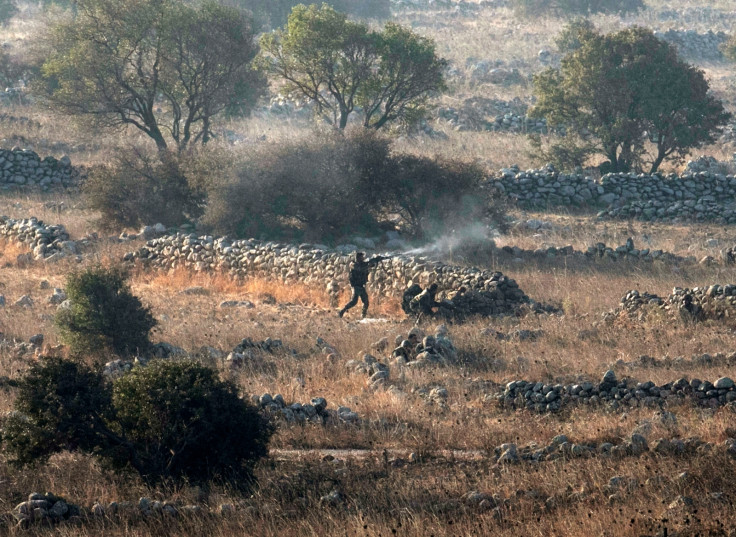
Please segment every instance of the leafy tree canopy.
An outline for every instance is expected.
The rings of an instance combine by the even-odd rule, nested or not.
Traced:
[[[350,115],[360,109],[365,127],[379,129],[388,122],[411,117],[421,109],[431,94],[445,89],[444,72],[448,63],[436,54],[434,42],[396,24],[388,23],[382,31],[373,31],[365,24],[348,20],[347,16],[325,4],[308,6],[300,5],[293,9],[285,27],[262,38],[260,65],[273,76],[285,82],[285,91],[296,91],[315,103],[319,112],[341,128],[346,126]]]
[[[179,152],[191,143],[208,141],[212,132],[212,118],[227,108],[241,107],[246,111],[265,88],[264,79],[250,67],[257,50],[250,22],[241,10],[209,1],[193,6],[174,0],[77,0],[77,16],[56,24],[51,33],[51,53],[42,70],[45,82],[44,91],[54,105],[70,113],[91,118],[97,126],[114,127],[132,125],[153,139],[160,150],[167,150],[171,142]]]
[[[549,68],[533,78],[537,102],[531,113],[538,117],[546,117],[550,125],[565,127],[569,137],[580,137],[588,147],[578,155],[583,159],[600,152],[608,159],[605,170],[617,172],[642,169],[648,163],[650,173],[654,173],[665,159],[682,159],[692,149],[714,141],[714,136],[730,117],[719,100],[709,93],[709,85],[702,71],[678,58],[674,48],[647,29],[636,27],[605,35],[584,24],[576,23],[577,27],[568,30],[561,42],[570,45],[559,69]],[[653,148],[651,159],[647,159],[647,140]]]

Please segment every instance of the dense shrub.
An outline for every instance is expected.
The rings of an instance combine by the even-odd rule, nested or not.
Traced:
[[[118,229],[122,227],[135,227],[145,224],[161,223],[167,226],[176,226],[198,217],[203,211],[204,198],[200,190],[191,186],[178,156],[162,153],[154,156],[138,149],[129,149],[118,153],[111,163],[93,169],[83,187],[84,193],[90,207],[100,212],[101,216],[99,223],[105,229]]]
[[[225,184],[212,186],[203,223],[215,233],[266,239],[283,239],[327,242],[357,234],[371,234],[387,227],[396,227],[395,215],[400,217],[399,227],[416,238],[435,235],[450,226],[490,219],[494,222],[501,220],[499,207],[484,196],[479,186],[483,175],[480,167],[458,161],[424,158],[391,153],[388,140],[365,128],[345,133],[335,131],[273,146],[264,146],[252,153],[235,176]]]
[[[377,210],[384,192],[377,183],[388,157],[389,147],[388,141],[367,130],[361,129],[347,135],[337,132],[315,133],[304,139],[260,147],[247,157],[236,176],[224,184],[214,185],[208,197],[208,207],[202,222],[215,233],[250,237],[316,240],[330,240],[349,233],[375,231]]]
[[[78,272],[71,273],[67,278],[66,291],[70,305],[59,310],[55,318],[55,324],[59,329],[62,340],[69,345],[74,354],[113,352],[120,355],[128,355],[138,352],[144,352],[150,347],[149,334],[156,322],[148,308],[144,307],[138,298],[134,296],[126,283],[127,275],[123,269],[116,267],[108,268],[97,266]]]
[[[598,13],[626,13],[635,12],[645,8],[643,0],[512,0],[512,5],[518,14],[524,16],[540,16],[550,14],[559,16],[570,15],[582,15]]]
[[[106,429],[105,420],[110,416],[112,391],[101,375],[83,364],[57,358],[44,358],[40,361],[33,363],[28,373],[19,381],[14,413],[10,414],[7,419],[1,422],[0,439],[7,449],[10,461],[19,465],[28,465],[47,458],[52,454],[64,450],[80,450],[85,452],[106,451],[109,447],[105,434]]]
[[[388,172],[384,174],[384,189],[389,195],[388,209],[399,214],[402,219],[403,231],[413,237],[427,237],[439,235],[453,228],[462,227],[472,222],[481,222],[486,219],[491,203],[482,193],[480,186],[483,176],[483,170],[475,164],[438,158],[419,157],[411,155],[397,155],[391,159]]]
[[[97,456],[104,465],[118,471],[133,468],[150,484],[163,480],[204,484],[213,479],[226,480],[237,486],[246,487],[251,483],[253,464],[267,454],[267,446],[272,430],[255,408],[239,397],[234,385],[219,380],[214,371],[192,361],[172,362],[154,361],[144,368],[136,368],[111,384],[98,372],[83,364],[57,358],[45,358],[35,364],[20,382],[14,410],[1,424],[0,439],[11,462],[22,466],[43,461],[54,453],[66,450],[76,450]]]
[[[244,484],[251,478],[254,463],[267,454],[267,446],[271,431],[256,409],[238,396],[236,386],[218,379],[215,371],[192,361],[173,362],[155,361],[144,368],[137,368],[115,382],[113,392],[113,403],[116,414],[116,426],[133,445],[143,467],[143,476],[157,476],[201,482],[216,478]]]

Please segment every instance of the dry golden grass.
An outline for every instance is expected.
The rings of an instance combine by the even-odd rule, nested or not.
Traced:
[[[324,396],[332,409],[348,405],[363,418],[359,426],[281,426],[272,441],[273,457],[258,468],[259,486],[252,497],[243,497],[215,485],[207,503],[235,503],[239,509],[231,516],[153,521],[127,516],[20,532],[3,515],[30,492],[50,490],[88,508],[96,501],[136,501],[141,496],[191,503],[202,500],[192,488],[148,490],[137,478],[106,473],[90,457],[63,453],[37,469],[11,469],[0,452],[0,535],[251,535],[289,537],[314,535],[407,536],[513,535],[624,536],[685,535],[733,535],[736,463],[720,451],[676,457],[593,458],[503,467],[493,466],[487,452],[504,442],[544,444],[560,433],[577,443],[621,442],[635,430],[647,430],[648,439],[697,437],[718,445],[734,434],[732,410],[705,411],[687,404],[667,409],[677,414],[677,425],[667,428],[653,417],[654,410],[639,408],[613,414],[600,408],[576,408],[549,416],[502,410],[486,396],[508,381],[522,378],[557,383],[599,378],[611,366],[619,377],[662,384],[681,377],[713,380],[736,372],[689,363],[647,368],[620,365],[645,354],[657,358],[733,352],[736,347],[736,324],[729,322],[688,326],[664,317],[643,322],[622,319],[611,325],[600,324],[601,314],[614,308],[629,288],[667,295],[673,287],[736,282],[736,268],[720,267],[642,265],[565,259],[516,262],[506,257],[489,256],[475,261],[510,275],[532,299],[562,306],[565,315],[473,320],[449,327],[460,360],[445,367],[390,372],[396,391],[370,390],[366,376],[346,369],[345,362],[369,352],[386,361],[388,352],[376,353],[371,345],[382,338],[405,337],[414,322],[405,319],[396,300],[371,299],[372,322],[358,322],[359,306],[339,320],[324,288],[251,277],[238,282],[222,274],[132,271],[131,288],[153,312],[159,323],[152,337],[194,351],[208,345],[227,353],[245,337],[282,339],[287,351],[261,354],[256,365],[237,371],[209,361],[246,394],[281,393],[289,403]],[[515,60],[524,76],[539,70],[538,49],[552,48],[553,38],[565,22],[559,19],[518,20],[509,9],[486,7],[470,17],[443,11],[404,11],[396,19],[437,40],[440,52],[463,70],[467,58]],[[578,251],[600,241],[616,247],[632,237],[637,245],[699,258],[733,245],[732,228],[714,225],[673,225],[632,222],[598,222],[589,212],[513,212],[517,220],[536,218],[552,222],[551,230],[515,229],[495,242],[532,249],[572,244]],[[5,339],[23,340],[42,332],[51,346],[59,341],[43,280],[62,288],[68,272],[95,262],[113,263],[142,243],[100,242],[78,263],[17,265],[16,256],[29,250],[16,244],[0,243],[0,292],[8,301],[0,311],[0,329]],[[14,106],[6,112],[38,123],[0,119],[6,144],[31,146],[43,155],[69,153],[75,163],[92,164],[106,161],[114,147],[145,139],[133,130],[101,135],[36,106]],[[492,171],[515,163],[526,169],[534,166],[526,137],[515,134],[450,131],[446,141],[402,137],[395,146],[399,151],[477,160]],[[64,225],[75,239],[94,231],[96,215],[75,195],[2,193],[0,213],[17,218],[33,216]],[[256,119],[224,121],[217,127],[243,133],[250,143],[217,146],[236,160],[265,135],[266,143],[278,143],[312,127],[306,121]],[[445,104],[471,96],[530,99],[529,86],[476,86],[463,82],[455,85]],[[30,7],[25,17],[0,32],[17,50],[44,24]],[[665,29],[672,21],[660,21],[654,11],[628,17],[596,16],[593,21],[607,32],[634,23]],[[728,65],[706,65],[716,94],[734,103],[734,77]],[[34,358],[0,346],[0,376],[20,377]],[[497,512],[474,509],[459,501],[471,489],[498,495],[507,501]],[[613,500],[605,486],[613,475],[636,478],[639,486]],[[449,391],[446,407],[427,403],[416,390],[441,385]],[[537,340],[497,339],[492,331],[510,334],[522,329],[542,331]],[[346,504],[333,508],[319,504],[320,497],[335,489],[345,495]],[[696,514],[668,507],[681,494],[695,499]],[[694,7],[693,1],[646,0],[655,9]],[[0,415],[12,408],[15,391],[0,386]],[[420,463],[394,466],[385,464],[383,450],[388,458],[423,455]],[[697,31],[728,29],[719,21],[691,21]],[[727,160],[733,149],[717,145],[701,151]],[[225,300],[251,300],[254,308],[220,308]],[[337,356],[326,356],[315,344],[319,336],[336,348]],[[34,308],[17,308],[13,303],[23,294],[33,297]],[[320,449],[342,449],[333,463],[323,459]],[[711,7],[731,10],[728,0],[712,0]],[[181,294],[190,287],[203,287],[202,294]],[[421,328],[431,334],[438,323],[428,321]],[[723,492],[723,501],[710,498],[710,492]],[[645,484],[658,475],[662,485]],[[339,303],[349,300],[345,289]]]

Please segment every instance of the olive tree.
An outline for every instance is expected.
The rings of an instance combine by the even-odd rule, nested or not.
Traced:
[[[719,100],[709,93],[709,85],[702,71],[678,58],[676,50],[647,29],[636,27],[605,35],[586,25],[578,25],[576,36],[567,35],[567,40],[575,43],[563,58],[559,68],[550,68],[535,76],[534,87],[537,103],[530,113],[537,117],[546,117],[551,126],[563,127],[568,133],[568,146],[571,138],[580,138],[587,146],[580,158],[601,152],[608,160],[604,169],[616,172],[640,169],[647,163],[651,174],[667,159],[681,159],[692,149],[714,141],[715,135],[730,117]],[[647,160],[647,140],[652,144],[651,160]]]
[[[264,36],[261,40],[262,55],[259,63],[268,73],[285,83],[285,90],[299,92],[315,104],[318,112],[327,117],[340,128],[345,128],[350,115],[358,109],[362,110],[364,127],[379,129],[389,121],[408,118],[425,104],[431,94],[445,89],[444,72],[448,63],[436,54],[434,42],[396,24],[388,23],[382,31],[373,31],[365,24],[349,20],[346,15],[323,3],[322,7],[298,5],[293,9],[284,28]]]
[[[42,69],[45,92],[53,105],[69,113],[92,119],[97,126],[108,127],[133,126],[148,135],[160,150],[168,150],[171,143],[179,152],[194,142],[206,143],[212,134],[212,118],[229,106],[244,105],[246,109],[265,88],[264,80],[250,65],[258,50],[250,22],[241,10],[209,1],[193,6],[177,0],[78,0],[76,16],[57,23],[50,33],[51,52]]]

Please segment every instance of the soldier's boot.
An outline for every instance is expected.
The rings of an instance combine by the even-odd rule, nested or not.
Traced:
[[[346,309],[341,309],[338,313],[338,317],[341,318],[344,316],[345,310]]]
[[[362,319],[366,318],[367,312],[367,308],[364,308],[362,311],[361,319],[362,317]]]

